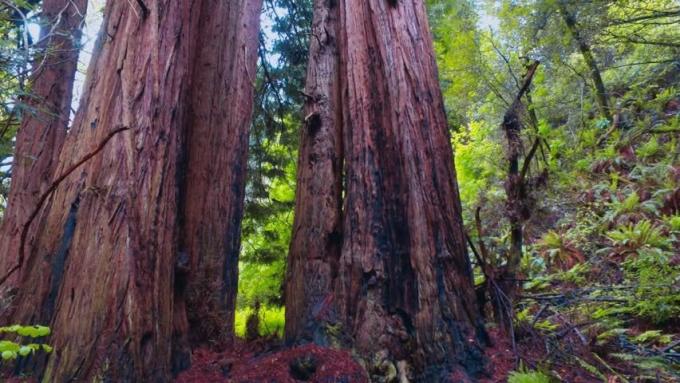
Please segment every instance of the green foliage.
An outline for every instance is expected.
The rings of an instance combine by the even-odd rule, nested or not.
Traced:
[[[0,340],[0,355],[3,360],[10,360],[15,359],[21,356],[24,357],[39,351],[43,351],[47,353],[52,352],[52,347],[47,344],[41,343],[28,343],[24,344],[8,340]],[[14,334],[18,336],[29,338],[39,338],[47,336],[51,333],[48,327],[36,325],[32,326],[11,325],[13,326],[0,327],[0,334]]]
[[[597,377],[603,381],[607,380],[606,376],[596,367],[593,365],[578,357],[575,357],[579,365],[591,374]]]
[[[551,381],[549,376],[539,371],[535,371],[524,368],[520,368],[520,370],[511,372],[508,378],[508,383],[550,383]]]
[[[677,371],[672,368],[662,357],[641,355],[632,353],[613,353],[611,356],[621,361],[629,362],[635,366],[640,372],[636,377],[642,381],[651,381],[658,380],[658,377],[662,371],[667,374],[666,376],[677,376]]]
[[[285,309],[282,307],[270,307],[264,306],[260,308],[259,315],[260,319],[259,324],[259,335],[263,337],[272,336],[282,337],[285,323]],[[249,316],[253,313],[253,309],[250,307],[236,310],[235,321],[235,334],[239,337],[244,338],[246,334],[246,323]]]
[[[639,157],[643,158],[647,158],[655,156],[659,151],[661,147],[656,137],[652,136],[647,142],[640,146],[636,149],[636,153]]]
[[[502,175],[499,169],[499,159],[497,154],[503,150],[498,143],[488,139],[493,134],[495,127],[487,125],[480,121],[471,121],[465,128],[453,136],[453,143],[456,155],[456,166],[457,178],[460,185],[460,194],[462,203],[466,206],[474,206],[478,204],[481,196],[493,199],[497,199],[504,195],[502,189],[492,186],[494,180],[499,179]]]
[[[641,220],[635,224],[621,226],[614,230],[608,232],[607,236],[612,242],[616,246],[632,251],[636,251],[644,247],[653,247],[665,249],[669,247],[670,243],[668,239],[663,233],[660,227],[656,227],[648,220]]]
[[[637,257],[631,258],[623,263],[624,272],[627,280],[637,284],[633,292],[629,297],[628,306],[632,314],[648,319],[657,324],[662,324],[680,317],[680,290],[677,289],[677,285],[680,280],[680,265],[673,265],[670,261],[672,253],[653,248],[640,250]]]
[[[242,225],[242,247],[240,256],[238,306],[241,312],[259,302],[266,306],[278,307],[283,304],[282,289],[293,220],[297,152],[299,129],[302,124],[300,111],[304,101],[303,95],[305,72],[312,14],[311,0],[264,0],[264,16],[273,23],[262,25],[266,32],[261,35],[253,123],[251,128],[250,151],[244,218]]]
[[[680,232],[680,215],[673,215],[671,216],[666,216],[662,218],[665,225],[669,228],[671,232],[677,233]]]
[[[664,334],[659,330],[648,330],[636,336],[633,340],[634,342],[642,344],[656,343],[663,344],[667,344],[672,341],[672,337],[668,334]]]

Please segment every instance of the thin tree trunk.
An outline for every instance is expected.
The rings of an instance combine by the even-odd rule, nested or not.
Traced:
[[[342,151],[340,94],[338,65],[339,61],[337,39],[338,17],[338,7],[333,0],[315,0],[312,32],[305,93],[307,97],[304,110],[305,121],[301,131],[298,165],[295,220],[288,261],[285,296],[286,302],[286,325],[285,332],[287,341],[310,340],[324,344],[328,343],[325,325],[337,321],[337,314],[333,308],[333,282],[341,249],[342,197]]]
[[[505,269],[501,276],[501,284],[505,296],[512,300],[516,287],[516,279],[519,269],[523,252],[523,226],[530,214],[527,208],[527,193],[525,179],[526,168],[536,149],[532,149],[531,157],[527,156],[520,172],[520,159],[522,148],[520,110],[522,106],[521,100],[528,90],[540,62],[536,61],[529,65],[521,87],[512,104],[505,114],[501,127],[505,133],[507,142],[508,176],[505,187],[507,198],[506,207],[508,220],[510,224],[510,248]],[[501,311],[495,312],[499,322],[507,328],[512,325],[509,313]],[[493,300],[497,302],[504,298],[494,296]]]
[[[564,0],[559,0],[558,4],[562,17],[572,37],[576,42],[581,53],[589,68],[592,80],[596,90],[596,97],[601,114],[612,123],[612,116],[607,93],[606,88],[602,79],[600,71],[589,44],[581,34],[574,16],[569,10]]]
[[[41,219],[40,231],[31,239],[33,245],[21,270],[19,292],[11,318],[14,323],[48,323],[54,331],[48,342],[56,349],[46,362],[37,360],[34,368],[44,381],[101,380],[114,381],[168,381],[171,373],[188,365],[187,332],[193,332],[189,320],[196,311],[223,318],[233,311],[235,257],[237,253],[243,190],[241,169],[245,169],[245,138],[249,124],[252,90],[248,79],[236,75],[255,72],[252,44],[256,39],[259,6],[257,1],[232,1],[227,5],[215,0],[172,1],[168,0],[121,1],[112,0],[107,3],[102,30],[89,72],[82,104],[62,150],[56,174],[60,174],[114,131],[127,127],[59,185]],[[190,286],[210,285],[217,291],[216,298],[205,296],[212,313],[193,304]],[[206,275],[205,265],[214,265],[220,258],[222,270]],[[197,328],[199,339],[206,333]]]
[[[42,21],[40,42],[36,48],[41,52],[34,62],[31,82],[31,95],[25,100],[28,112],[24,113],[20,127],[17,133],[10,192],[0,231],[0,275],[8,271],[18,262],[21,232],[40,196],[47,189],[54,174],[60,152],[66,136],[71,108],[74,81],[79,52],[77,47],[80,41],[82,24],[87,5],[87,0],[45,0],[42,5]],[[13,274],[2,287],[8,290],[16,286],[17,275]]]

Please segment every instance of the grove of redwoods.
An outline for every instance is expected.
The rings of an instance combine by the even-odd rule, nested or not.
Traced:
[[[680,0],[105,0],[0,0],[0,337],[0,378],[16,381],[206,382],[210,381],[425,382],[680,382]],[[90,14],[102,18],[83,84],[76,82]]]

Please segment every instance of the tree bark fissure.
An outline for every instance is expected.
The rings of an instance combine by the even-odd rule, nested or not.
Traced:
[[[40,197],[47,188],[54,175],[59,155],[67,133],[78,54],[78,49],[83,19],[87,6],[87,0],[44,0],[42,6],[42,18],[45,23],[41,28],[41,38],[37,48],[41,54],[35,58],[31,80],[31,97],[26,100],[29,112],[24,114],[21,125],[17,134],[10,193],[0,229],[0,268],[3,274],[16,267],[20,260],[22,242],[21,235],[23,227],[30,218],[33,207],[37,205]],[[17,276],[8,274],[6,289],[16,288]]]
[[[476,305],[470,264],[467,255],[451,146],[424,5],[421,1],[344,0],[338,2],[338,70],[341,90],[339,102],[331,106],[340,110],[341,116],[331,127],[322,124],[316,135],[315,148],[330,147],[341,150],[344,172],[317,173],[315,182],[336,185],[338,177],[345,183],[345,191],[335,188],[325,194],[312,191],[305,179],[308,170],[298,170],[299,183],[294,236],[314,230],[320,221],[304,220],[299,216],[316,216],[328,219],[329,229],[337,225],[337,216],[341,217],[341,247],[337,264],[329,261],[337,258],[337,248],[307,251],[294,240],[289,264],[322,261],[324,269],[312,267],[303,274],[300,267],[289,269],[286,300],[288,320],[300,326],[313,321],[304,317],[306,312],[313,312],[314,304],[291,296],[290,292],[303,292],[307,280],[335,275],[330,293],[317,296],[335,316],[326,319],[341,325],[362,356],[384,354],[392,361],[405,360],[421,380],[434,379],[438,373],[463,366],[471,373],[479,372],[482,366],[481,344],[484,332]],[[308,84],[314,84],[320,63],[314,60],[315,45],[312,41],[312,54],[308,70]],[[305,340],[298,328],[287,324],[287,337],[291,340]],[[325,1],[315,1],[315,18],[331,9]],[[309,194],[321,201],[326,194],[332,203],[321,204],[304,197]],[[342,208],[338,206],[338,192],[342,197]],[[306,162],[301,150],[300,167]],[[325,89],[327,93],[335,90],[335,85]],[[325,133],[329,129],[342,136]]]
[[[17,278],[19,285],[15,306],[2,317],[17,323],[45,323],[54,329],[49,342],[56,350],[46,361],[36,359],[32,366],[44,382],[99,379],[115,381],[167,381],[172,373],[189,366],[189,342],[204,342],[216,335],[228,341],[233,321],[249,122],[251,117],[253,88],[249,72],[254,72],[260,2],[244,0],[225,2],[210,0],[173,1],[151,0],[136,3],[108,0],[103,25],[88,73],[82,104],[62,147],[54,173],[67,175],[49,197],[27,242],[25,262]],[[104,147],[75,170],[67,173],[73,158],[82,158],[92,145],[122,128]],[[211,295],[194,295],[210,288]]]
[[[319,0],[314,2],[314,15],[305,93],[309,95],[304,107],[305,123],[301,130],[298,166],[295,218],[288,260],[285,295],[286,301],[286,339],[290,341],[303,340],[313,340],[322,344],[329,344],[327,326],[338,320],[333,301],[333,282],[337,273],[337,265],[340,255],[342,236],[342,142],[340,126],[342,122],[340,103],[339,60],[337,35],[339,8],[332,0]]]

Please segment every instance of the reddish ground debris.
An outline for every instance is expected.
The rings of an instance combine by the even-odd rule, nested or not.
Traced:
[[[507,382],[508,375],[517,368],[517,357],[513,349],[511,340],[499,330],[495,328],[488,330],[493,345],[484,350],[488,360],[487,370],[488,376],[476,381],[480,383],[502,383]],[[531,370],[546,364],[549,353],[542,337],[524,336],[516,343],[520,361]],[[574,383],[591,383],[600,381],[587,371],[582,368],[573,364],[563,362],[553,356],[550,369],[551,373],[556,374],[565,382]],[[572,355],[576,355],[592,364],[598,363],[589,359],[586,345],[582,345],[575,339],[567,339],[571,336],[566,336],[561,340],[565,343],[573,341],[574,345],[580,345],[580,348],[576,347],[572,348]],[[456,380],[456,376],[452,376],[452,382],[467,382],[464,380]]]
[[[299,358],[310,357],[316,359],[317,369],[308,381],[325,383],[336,382],[360,383],[368,381],[364,370],[352,357],[348,351],[335,350],[312,345],[306,345],[290,349],[277,348],[270,343],[256,341],[245,343],[237,343],[233,348],[223,352],[216,352],[204,347],[194,351],[191,369],[183,372],[176,378],[176,383],[237,382],[275,382],[279,383],[298,382],[291,374],[290,368],[291,362]],[[494,344],[485,351],[488,361],[488,376],[474,381],[481,383],[497,383],[506,382],[508,374],[515,369],[515,358],[510,341],[499,330],[491,329],[489,333]],[[450,382],[460,383],[471,381],[459,371],[450,376]]]
[[[201,348],[194,350],[191,369],[181,373],[176,379],[176,383],[239,382],[275,382],[279,383],[298,382],[291,373],[291,362],[304,358],[313,358],[316,363],[316,370],[307,381],[323,383],[339,382],[356,383],[369,382],[365,372],[348,351],[325,348],[310,344],[293,348],[282,348],[265,341],[245,342],[238,342],[234,347],[222,352],[214,351],[208,348]],[[510,341],[497,330],[490,330],[493,345],[485,350],[488,361],[488,376],[474,381],[481,383],[497,383],[506,382],[509,372],[515,368],[515,358]],[[471,381],[458,371],[450,376],[450,381],[458,383]]]
[[[487,372],[490,375],[486,378],[479,379],[479,383],[497,383],[506,382],[509,374],[515,367],[515,355],[513,351],[511,342],[502,332],[497,329],[489,329],[488,334],[493,344],[485,350],[485,354],[488,360]]]
[[[279,383],[298,382],[291,374],[291,364],[297,360],[312,360],[315,370],[306,381],[322,383],[340,382],[355,383],[368,382],[365,372],[361,366],[354,360],[349,352],[320,347],[312,344],[291,348],[283,348],[268,351],[262,344],[242,343],[224,352],[216,352],[206,348],[194,350],[191,369],[181,373],[176,379],[175,383],[240,382],[275,382]]]

